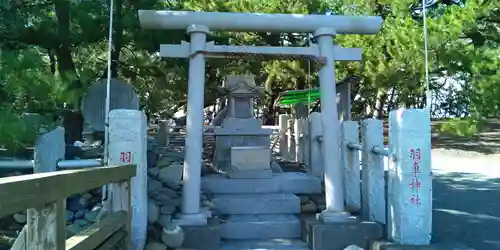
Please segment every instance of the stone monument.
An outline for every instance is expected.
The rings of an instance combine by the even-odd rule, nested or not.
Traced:
[[[228,76],[223,87],[228,91],[228,110],[226,118],[222,121],[222,126],[215,129],[216,142],[215,157],[214,161],[219,170],[228,174],[230,178],[272,178],[272,171],[270,167],[271,154],[270,147],[270,136],[273,130],[267,129],[263,129],[259,120],[254,118],[253,109],[253,100],[261,95],[262,89],[256,85],[253,76]]]

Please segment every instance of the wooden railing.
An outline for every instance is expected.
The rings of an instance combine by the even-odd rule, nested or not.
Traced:
[[[122,166],[111,166],[74,170],[68,170],[10,177],[0,179],[0,218],[23,210],[28,209],[28,222],[21,232],[12,249],[17,250],[62,250],[66,249],[77,250],[112,249],[113,241],[122,240],[121,249],[131,249],[130,230],[131,215],[130,202],[130,179],[136,175],[136,165],[124,165]],[[109,214],[98,222],[66,240],[66,198],[110,183],[109,188],[108,199],[105,206]]]

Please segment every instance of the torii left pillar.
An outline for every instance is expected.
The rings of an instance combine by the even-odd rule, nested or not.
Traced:
[[[182,212],[174,221],[180,225],[203,225],[207,224],[207,219],[205,215],[200,212],[200,191],[202,155],[203,150],[204,98],[205,76],[205,58],[203,54],[195,52],[205,49],[206,37],[209,32],[209,28],[202,25],[188,25],[187,32],[190,37],[190,46],[191,56],[189,60],[187,113],[186,118],[186,128],[187,132],[185,146],[185,154],[183,172],[183,189]]]

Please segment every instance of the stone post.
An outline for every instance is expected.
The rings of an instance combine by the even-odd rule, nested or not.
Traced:
[[[311,144],[310,149],[310,157],[311,161],[309,167],[313,176],[320,177],[324,176],[324,168],[322,152],[320,138],[322,139],[322,132],[321,113],[317,112],[313,112],[310,116],[311,123],[310,126],[310,131],[309,140]]]
[[[365,119],[362,123],[361,129],[363,149],[362,152],[362,202],[362,213],[363,219],[378,222],[382,224],[386,224],[385,203],[386,205],[385,192],[385,183],[384,179],[385,173],[383,161],[383,156],[380,155],[373,152],[374,147],[384,148],[383,125],[381,120],[373,119]]]
[[[303,137],[302,137],[305,131],[302,129],[304,128],[302,120],[304,119],[298,118],[294,120],[294,126],[295,138],[294,136],[295,142],[295,161],[303,163],[304,161],[304,156],[303,158],[304,152],[303,153],[304,148]]]
[[[120,109],[116,109],[109,112],[109,152],[108,165],[137,164],[136,176],[131,179],[131,196],[132,218],[131,226],[132,228],[132,241],[133,249],[143,249],[146,241],[147,221],[147,132],[147,123],[145,114],[141,111]],[[110,184],[110,193],[114,188],[114,184]]]
[[[203,139],[204,113],[203,115],[204,101],[205,73],[205,58],[203,54],[197,54],[197,51],[204,49],[206,42],[206,37],[209,32],[208,27],[201,25],[190,25],[186,32],[190,35],[191,55],[189,65],[187,114],[187,125],[186,123],[187,132],[185,144],[185,153],[183,175],[183,188],[182,211],[181,219],[178,224],[187,225],[202,225],[207,223],[207,219],[200,211],[200,201],[201,171],[203,144]]]
[[[359,126],[357,121],[342,121],[342,164],[345,169],[344,176],[344,180],[345,204],[349,211],[360,211],[361,209],[360,170],[360,155],[358,149],[351,149],[347,146],[350,144],[359,144]]]
[[[288,150],[287,160],[295,160],[296,154],[296,149],[295,136],[296,136],[294,132],[294,121],[293,119],[289,119],[288,121],[287,128],[287,141],[288,139],[287,145],[288,147],[287,152]]]
[[[286,132],[287,134],[287,128],[289,117],[289,116],[285,114],[281,114],[280,113],[278,123],[279,121],[279,148],[280,156],[283,158],[287,157],[288,153],[288,144],[287,137]]]
[[[59,249],[64,248],[65,240],[65,231],[61,232],[60,228],[64,228],[66,223],[66,218],[61,216],[56,216],[56,218],[49,218],[54,214],[66,214],[66,203],[64,198],[62,200],[51,203],[41,208],[31,208],[27,210],[27,223],[14,244],[16,247],[25,244],[23,249],[35,249],[47,247]],[[41,173],[57,171],[57,161],[64,160],[65,154],[65,128],[59,127],[54,130],[38,136],[35,147],[34,164],[34,173]],[[56,234],[55,242],[50,240],[54,238],[49,234]],[[38,230],[45,227],[48,230]],[[22,236],[24,233],[25,237]],[[12,249],[17,249],[13,247]]]
[[[349,218],[349,214],[344,212],[343,175],[344,170],[340,163],[340,127],[336,99],[336,95],[334,59],[334,49],[333,38],[336,34],[335,29],[327,27],[317,29],[314,33],[320,49],[320,55],[326,60],[319,72],[319,77],[322,106],[321,104],[322,114],[322,129],[323,137],[322,146],[323,152],[326,204],[326,209],[317,216],[321,219],[325,222],[331,222],[344,221]]]
[[[389,239],[399,244],[412,245],[427,245],[430,243],[432,230],[432,180],[431,157],[431,133],[430,120],[428,110],[424,109],[400,109],[395,111],[391,111],[389,115],[390,128],[389,135],[389,149],[394,155],[395,162],[390,161],[388,177],[388,233]]]
[[[163,121],[159,121],[158,126],[158,134],[157,132],[158,142],[159,146],[164,147],[168,146],[169,144],[170,139],[169,126],[167,122],[162,120]]]

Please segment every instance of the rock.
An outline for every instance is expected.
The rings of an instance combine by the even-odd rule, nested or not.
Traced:
[[[147,218],[149,223],[155,223],[158,221],[160,214],[160,210],[158,206],[151,200],[148,200],[148,205]]]
[[[89,193],[83,193],[81,196],[81,198],[86,199],[88,200],[92,198],[93,195]]]
[[[149,176],[154,178],[158,177],[159,173],[160,173],[160,169],[157,167],[152,167],[154,168],[149,168],[147,171]]]
[[[184,233],[181,227],[178,226],[171,223],[172,224],[170,224],[163,228],[161,238],[163,243],[164,243],[169,247],[176,248],[181,246],[184,240]]]
[[[159,223],[162,227],[166,227],[170,225],[172,222],[172,215],[160,215],[159,222]]]
[[[174,202],[172,201],[175,199],[165,194],[160,193],[155,196],[151,197],[156,201],[157,201],[156,204],[159,204],[161,206]]]
[[[17,213],[13,215],[13,219],[18,223],[21,224],[25,224],[27,220],[27,217],[25,213]]]
[[[179,164],[173,164],[161,169],[158,177],[162,183],[166,183],[172,181],[176,182],[180,182],[182,179],[183,169],[183,165]]]
[[[175,212],[176,208],[176,206],[174,204],[170,203],[166,204],[165,203],[162,207],[161,205],[160,214],[165,215],[171,215]]]
[[[70,211],[76,212],[80,210],[86,209],[90,207],[89,203],[89,199],[86,198],[80,195],[78,195],[68,198],[67,203],[67,209],[72,210]]]
[[[202,202],[203,206],[207,207],[212,208],[212,209],[216,207],[216,206],[213,202],[206,200]]]
[[[318,208],[317,207],[313,202],[309,202],[309,203],[302,204],[301,207],[301,212],[304,213],[316,213]]]
[[[181,196],[177,191],[171,189],[164,187],[166,188],[162,188],[158,190],[158,193],[165,195],[173,199],[178,197]]]
[[[208,207],[200,207],[200,212],[204,214],[207,218],[212,218],[212,213],[210,208]]]
[[[102,188],[94,188],[96,189],[89,190],[90,194],[92,194],[94,196],[101,196],[102,194]]]
[[[98,205],[94,207],[89,211],[84,214],[84,219],[90,222],[92,222],[94,223],[99,221],[101,216],[99,216],[102,208],[100,205]]]
[[[148,188],[148,194],[151,193],[152,193],[162,188],[163,186],[163,184],[161,182],[151,178],[148,178],[148,184],[147,182]]]
[[[151,242],[147,244],[144,248],[144,250],[167,250],[167,246],[165,244],[158,242]]]
[[[176,161],[172,159],[167,157],[163,157],[157,162],[156,167],[157,167],[161,169],[167,167],[172,164],[172,163]]]
[[[158,161],[158,157],[159,158],[157,153],[151,150],[147,150],[147,167],[149,168],[147,169],[156,167]]]
[[[67,221],[71,221],[75,218],[75,214],[74,212],[70,210],[66,210],[66,217]]]
[[[355,245],[350,245],[345,248],[343,249],[346,250],[362,250],[364,249],[360,247]]]
[[[299,196],[301,203],[301,204],[305,204],[311,201],[311,200],[308,196],[304,195],[299,195]]]
[[[73,224],[79,225],[80,227],[84,228],[88,227],[91,223],[85,220],[81,219],[78,219],[74,220]]]
[[[163,184],[167,187],[172,190],[178,191],[181,190],[182,186],[182,182],[180,181],[177,182],[173,181],[169,181],[167,182],[163,182]]]

